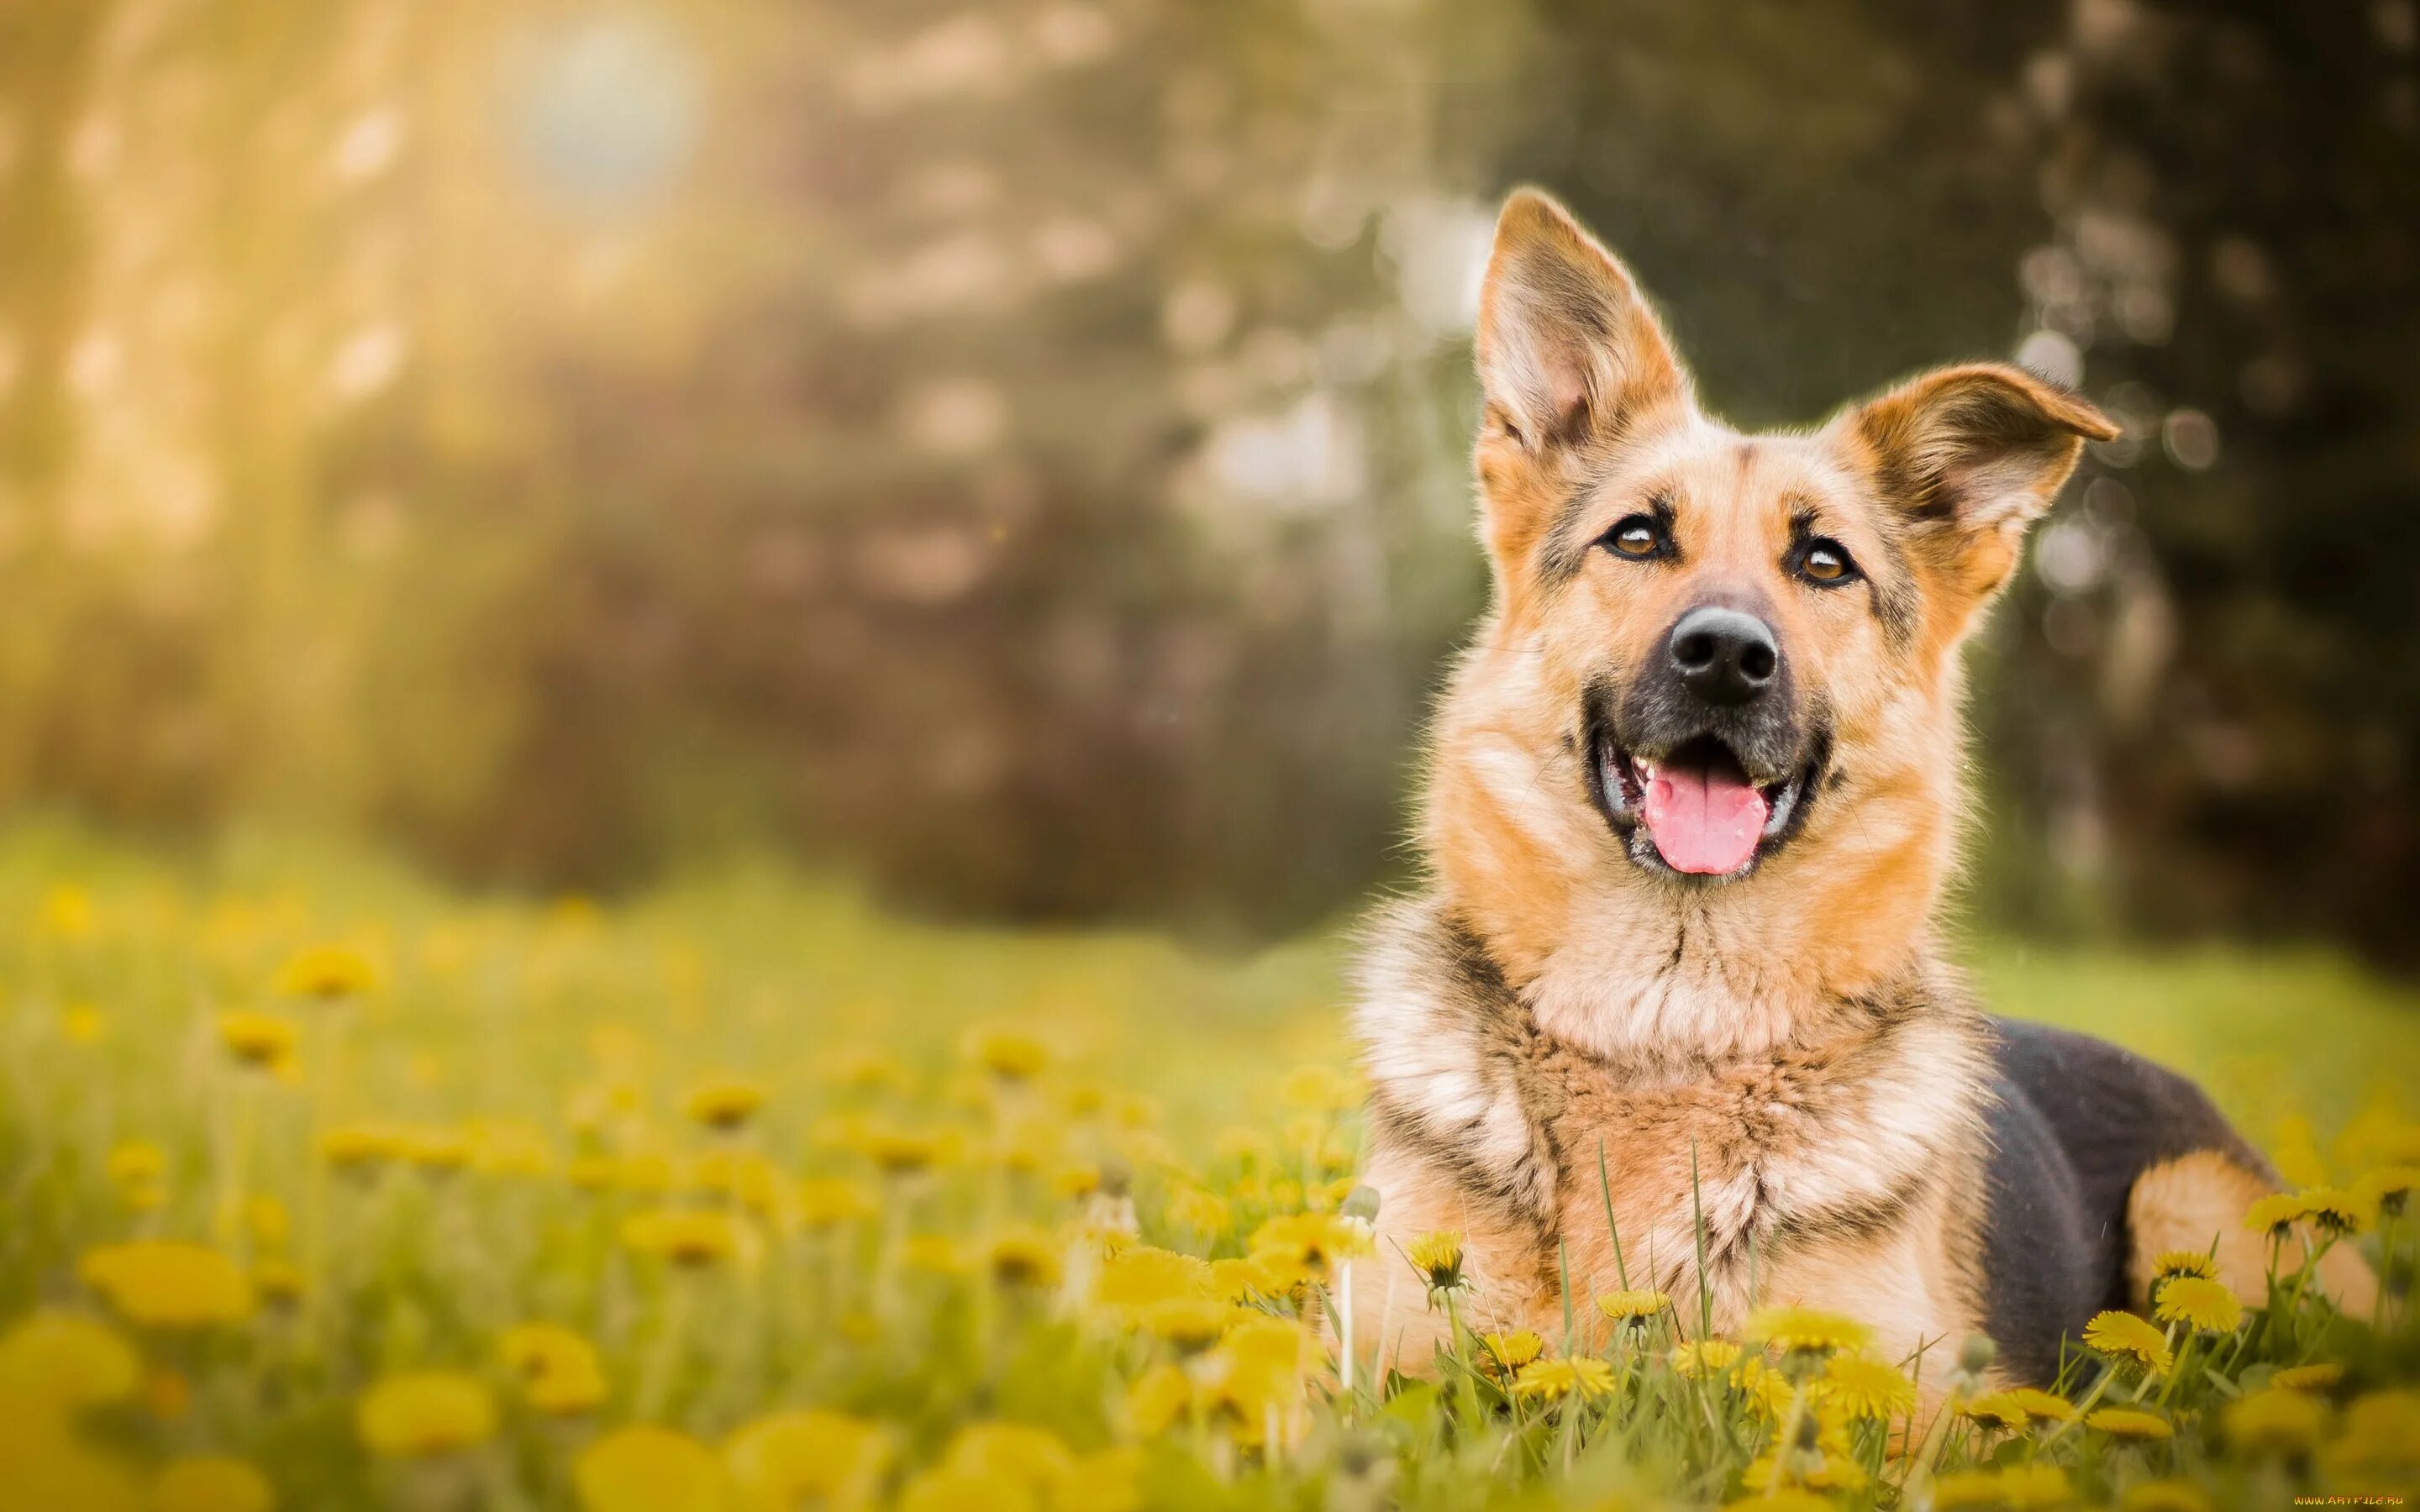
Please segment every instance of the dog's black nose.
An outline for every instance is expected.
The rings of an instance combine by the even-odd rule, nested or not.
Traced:
[[[1672,663],[1686,688],[1706,703],[1733,707],[1759,698],[1773,683],[1779,667],[1779,649],[1771,630],[1762,621],[1738,610],[1716,606],[1703,606],[1685,613],[1673,627],[1668,643]]]

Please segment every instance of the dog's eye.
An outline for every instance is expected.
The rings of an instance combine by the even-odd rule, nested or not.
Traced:
[[[1604,538],[1608,548],[1618,555],[1634,559],[1647,559],[1657,555],[1662,545],[1662,532],[1652,517],[1641,514],[1628,517],[1616,523]]]
[[[1857,575],[1855,564],[1843,547],[1825,537],[1809,542],[1803,551],[1799,564],[1800,575],[1812,582],[1827,586],[1838,586],[1854,579]]]

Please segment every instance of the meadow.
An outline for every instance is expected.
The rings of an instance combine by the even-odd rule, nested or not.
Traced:
[[[1119,1512],[1132,1507],[1980,1506],[2280,1507],[2293,1494],[2398,1496],[2420,1487],[2420,1332],[2409,1315],[2420,997],[2329,956],[2054,950],[1983,941],[1968,954],[1995,1007],[2100,1031],[2202,1077],[2298,1187],[2255,1220],[2280,1237],[2363,1246],[2392,1280],[2374,1317],[2340,1318],[2284,1265],[2264,1305],[2243,1308],[2178,1256],[2150,1317],[2101,1319],[2053,1393],[1992,1390],[1987,1350],[1961,1339],[1952,1411],[1919,1418],[1903,1362],[1869,1355],[1854,1324],[1775,1304],[1737,1340],[1689,1337],[1694,1297],[1572,1297],[1561,1337],[1469,1335],[1436,1363],[1394,1358],[1382,1315],[1341,1349],[1326,1298],[1343,1267],[1384,1267],[1392,1314],[1461,1302],[1453,1237],[1378,1254],[1356,1184],[1357,1093],[1341,1025],[1342,930],[1242,957],[1197,951],[1152,933],[986,930],[910,922],[778,865],[733,863],[616,903],[459,897],[359,854],[262,840],[176,855],[20,824],[0,847],[0,1507],[227,1512],[334,1507]]]

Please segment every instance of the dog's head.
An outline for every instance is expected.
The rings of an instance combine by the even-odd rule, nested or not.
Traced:
[[[2013,367],[1976,364],[1930,373],[1803,434],[1743,435],[1705,416],[1666,333],[1622,266],[1548,198],[1524,191],[1504,208],[1483,288],[1476,348],[1484,407],[1476,451],[1483,541],[1496,576],[1496,609],[1439,726],[1439,779],[1450,786],[1458,758],[1471,764],[1465,804],[1445,794],[1444,824],[1526,827],[1563,866],[1630,868],[1640,884],[1671,889],[1757,889],[1790,857],[1910,837],[1947,856],[1960,764],[1956,650],[2018,562],[2022,536],[2072,470],[2085,439],[2117,434],[2092,407]],[[1514,763],[1506,743],[1528,748],[1528,781],[1556,787],[1559,814],[1488,783]],[[1591,839],[1578,842],[1574,805],[1592,813]],[[1437,834],[1432,811],[1432,846],[1488,838]]]

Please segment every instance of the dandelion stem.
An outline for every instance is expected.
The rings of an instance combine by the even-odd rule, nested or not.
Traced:
[[[1356,1358],[1354,1325],[1354,1303],[1350,1257],[1344,1257],[1338,1260],[1338,1308],[1342,1350],[1341,1372],[1341,1395],[1348,1414],[1353,1393]]]
[[[2117,1373],[2115,1366],[2104,1366],[2101,1375],[2086,1396],[2076,1404],[2074,1412],[2056,1428],[2039,1442],[2038,1449],[2045,1449],[2079,1426],[2106,1393]]]
[[[1793,1379],[1792,1402],[1774,1449],[1774,1471],[1767,1480],[1763,1494],[1766,1499],[1776,1497],[1785,1482],[1785,1472],[1795,1453],[1799,1427],[1805,1417],[1805,1382]]]
[[[642,1422],[657,1419],[664,1409],[685,1350],[691,1299],[690,1278],[675,1273],[667,1278],[669,1283],[661,1325],[635,1399],[637,1416]]]
[[[1700,1318],[1700,1339],[1712,1335],[1712,1303],[1711,1285],[1706,1271],[1706,1234],[1702,1212],[1701,1185],[1699,1176],[1698,1144],[1693,1136],[1691,1143],[1691,1185],[1693,1229]]]
[[[1627,1290],[1630,1286],[1610,1193],[1608,1169],[1604,1141],[1600,1136],[1598,1153],[1600,1185],[1609,1234],[1617,1265],[1617,1276],[1621,1287]]]

